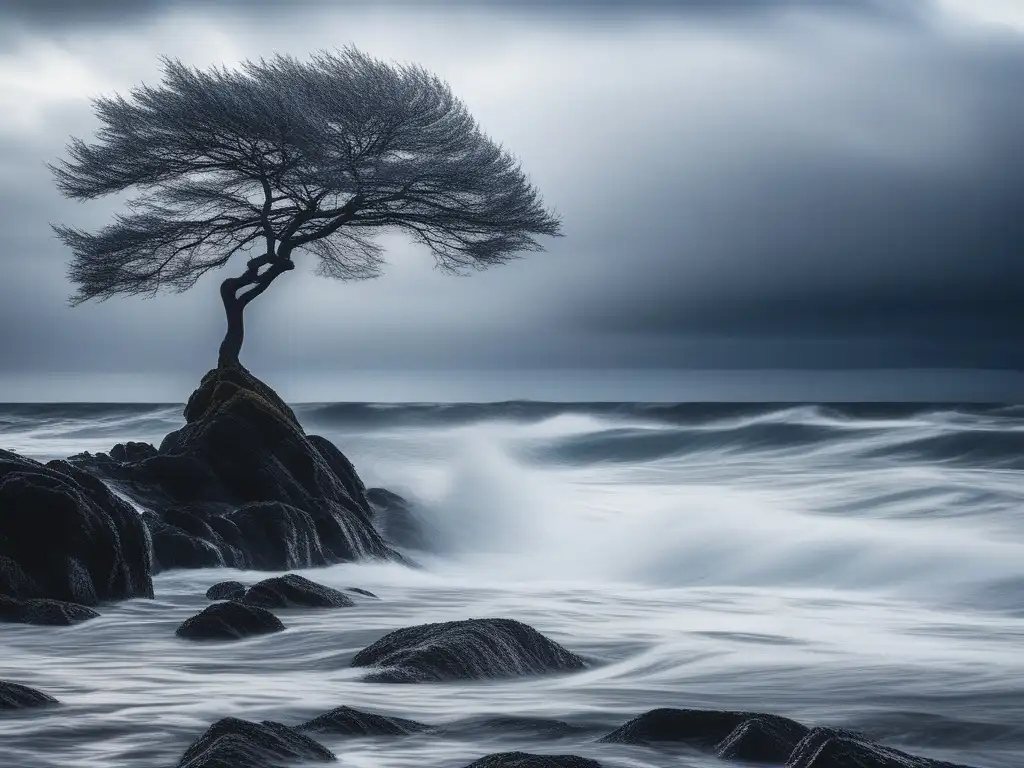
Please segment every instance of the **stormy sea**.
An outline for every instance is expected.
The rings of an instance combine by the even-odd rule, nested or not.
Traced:
[[[322,585],[365,588],[380,597],[341,611],[280,610],[287,631],[227,644],[190,643],[174,636],[177,625],[207,605],[206,588],[228,578],[251,582],[269,575],[218,569],[168,571],[154,577],[156,598],[102,605],[99,618],[66,628],[0,624],[0,677],[48,692],[64,706],[0,713],[0,765],[15,768],[171,767],[212,722],[226,716],[297,724],[341,705],[446,727],[433,733],[382,737],[318,736],[344,766],[459,768],[490,753],[513,751],[588,756],[607,766],[724,766],[702,752],[602,743],[598,739],[644,711],[664,707],[752,710],[789,716],[806,724],[848,728],[915,755],[985,768],[1020,767],[1024,757],[1024,407],[925,405],[684,405],[503,403],[455,405],[313,404],[295,408],[303,427],[332,440],[351,459],[367,486],[384,486],[413,500],[422,538],[409,556],[423,567],[354,563],[301,572]],[[390,684],[366,682],[349,664],[355,653],[394,629],[421,623],[487,617],[519,619],[590,662],[584,672],[502,681]],[[0,447],[40,460],[101,451],[126,440],[154,442],[183,423],[180,405],[0,405]]]

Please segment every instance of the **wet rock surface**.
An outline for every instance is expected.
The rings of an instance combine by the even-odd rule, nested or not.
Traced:
[[[330,750],[307,736],[283,724],[271,721],[255,722],[229,717],[215,722],[185,753],[178,764],[178,768],[278,768],[294,764],[323,763],[336,761],[336,757]]]
[[[113,494],[98,478],[64,461],[52,461],[45,465],[0,449],[0,595],[17,600],[44,598],[91,606],[101,601],[153,596],[149,532],[133,508]]]
[[[185,426],[167,435],[158,448],[142,443],[126,443],[114,447],[109,454],[79,454],[68,461],[103,478],[150,511],[144,517],[153,539],[153,552],[157,570],[224,566],[244,569],[285,570],[367,559],[398,559],[371,523],[373,515],[362,484],[350,461],[323,437],[305,435],[292,410],[269,387],[241,367],[218,368],[208,372],[184,409]]]
[[[377,669],[365,679],[372,682],[406,683],[434,681],[500,678],[577,671],[585,668],[585,661],[524,623],[506,619],[471,619],[462,621],[428,624],[401,629],[387,635],[358,653],[351,662],[352,667],[372,667]]]
[[[365,712],[342,706],[309,721],[296,728],[301,731],[314,731],[353,736],[398,736],[435,730],[430,726],[415,721]]]
[[[258,582],[247,589],[239,600],[246,604],[266,608],[292,608],[296,607],[327,608],[349,607],[354,605],[352,598],[340,591],[317,583],[296,574],[287,574]]]
[[[68,626],[99,617],[100,614],[91,608],[73,603],[43,599],[15,600],[0,596],[0,622],[55,626]]]
[[[17,683],[0,680],[0,710],[16,710],[56,705],[60,703],[54,697],[29,687]]]
[[[181,638],[192,640],[239,640],[247,637],[283,631],[286,627],[275,615],[265,609],[232,601],[213,604],[186,620],[177,628],[176,635]]]

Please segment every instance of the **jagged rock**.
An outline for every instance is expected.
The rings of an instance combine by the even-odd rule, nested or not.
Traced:
[[[0,680],[0,710],[11,710],[49,706],[59,703],[55,698],[32,688],[12,682]]]
[[[239,532],[247,556],[254,569],[273,570],[323,566],[332,561],[323,550],[314,520],[305,510],[280,502],[255,502],[246,504],[224,515],[223,519],[235,526]]]
[[[558,672],[576,671],[585,668],[585,661],[524,623],[507,619],[471,619],[461,621],[427,624],[401,629],[390,633],[358,653],[351,662],[352,667],[374,667],[378,670],[365,679],[373,682],[404,683],[468,679],[502,678]]]
[[[715,748],[715,752],[720,759],[767,764],[775,764],[782,765],[786,762],[801,738],[793,727],[786,731],[777,727],[776,723],[758,718],[746,720],[738,726]]]
[[[294,729],[273,721],[255,722],[229,717],[216,722],[186,751],[178,764],[178,768],[279,768],[283,765],[310,762],[331,762],[336,760],[335,755],[325,747]]]
[[[371,488],[366,493],[366,497],[374,513],[374,523],[385,540],[396,546],[419,551],[429,551],[431,543],[426,524],[416,512],[413,504],[398,494],[383,488]]]
[[[99,617],[100,614],[88,607],[72,603],[43,599],[16,600],[0,596],[0,622],[55,626],[68,626]]]
[[[361,483],[350,462],[323,437],[306,436],[291,409],[265,384],[240,367],[217,368],[207,374],[185,407],[186,426],[167,435],[154,452],[136,445],[115,447],[111,456],[82,454],[68,460],[100,475],[147,509],[146,523],[153,532],[156,559],[160,568],[226,566],[249,569],[280,570],[319,566],[362,559],[400,559],[371,524],[372,514]]]
[[[208,588],[204,596],[211,600],[233,600],[241,598],[245,593],[246,589],[245,585],[237,581],[223,581],[215,584]]]
[[[279,577],[275,577],[258,582],[247,589],[241,601],[247,604],[265,608],[326,607],[332,608],[353,606],[355,602],[341,591],[316,583],[299,575],[290,573]]]
[[[195,640],[230,640],[241,639],[249,636],[266,634],[284,630],[285,626],[275,615],[264,609],[236,602],[230,601],[217,603],[209,606],[199,613],[185,620],[176,630],[176,635],[181,638]]]
[[[757,721],[774,729],[780,736],[796,744],[808,733],[808,727],[790,719],[770,714],[747,712],[664,708],[658,708],[647,712],[633,719],[601,739],[602,742],[630,744],[647,744],[663,742],[684,743],[700,749],[711,750],[729,737],[738,728],[748,721]]]
[[[116,497],[99,479],[80,469],[60,460],[45,465],[0,449],[0,585],[11,598],[45,598],[95,606],[99,601],[153,596],[151,573],[151,545],[148,530],[128,503]]]
[[[969,768],[965,766],[912,755],[895,749],[876,744],[857,734],[835,728],[813,728],[795,748],[786,764],[788,768]]]
[[[601,764],[594,760],[571,755],[542,755],[519,752],[508,752],[489,755],[474,762],[465,768],[601,768]]]
[[[326,732],[351,736],[374,736],[403,735],[434,730],[432,727],[415,721],[359,711],[346,706],[342,706],[298,726],[296,730],[307,731]]]

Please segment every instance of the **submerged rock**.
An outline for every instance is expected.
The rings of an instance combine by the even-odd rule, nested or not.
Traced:
[[[245,593],[246,589],[245,585],[237,581],[223,581],[215,584],[208,588],[204,596],[211,600],[229,600],[241,598]]]
[[[285,627],[277,617],[265,609],[233,601],[217,603],[209,606],[199,613],[185,620],[176,630],[176,635],[181,638],[195,640],[234,640],[252,636],[284,631]]]
[[[409,683],[434,681],[501,678],[580,670],[585,668],[585,661],[524,623],[507,619],[471,619],[461,621],[427,624],[397,630],[387,635],[358,653],[351,662],[352,667],[374,667],[378,670],[367,677],[368,682]]]
[[[294,729],[273,721],[254,722],[228,717],[215,722],[185,753],[178,764],[178,768],[279,768],[286,764],[313,762],[331,762],[336,760],[335,755],[324,746]]]
[[[88,607],[73,603],[43,599],[15,600],[0,596],[0,622],[55,626],[68,626],[99,617],[99,613]]]
[[[275,577],[261,581],[248,588],[240,600],[247,604],[268,608],[312,607],[334,608],[354,606],[352,599],[340,591],[317,583],[296,574],[289,573],[279,577]]]
[[[809,732],[807,727],[793,720],[775,715],[749,712],[665,708],[659,708],[639,715],[600,740],[604,742],[631,744],[644,744],[673,742],[686,744],[701,749],[711,750],[731,736],[738,728],[751,721],[758,722],[748,738],[753,742],[763,726],[770,727],[775,734],[796,744]],[[740,734],[736,738],[741,742],[744,737]]]
[[[146,527],[130,504],[116,497],[97,477],[60,460],[45,465],[0,449],[0,589],[5,596],[18,600],[43,598],[94,606],[100,601],[153,596],[150,539]]]
[[[901,751],[874,743],[857,734],[834,728],[816,728],[811,730],[797,746],[786,763],[787,768],[966,768],[970,767],[912,755]]]
[[[55,705],[59,703],[55,698],[32,688],[12,682],[0,680],[0,710],[14,710]]]
[[[240,367],[224,367],[208,372],[184,409],[186,426],[165,436],[158,449],[139,444],[124,444],[103,455],[82,454],[68,460],[99,474],[150,511],[145,523],[153,532],[155,558],[160,569],[226,566],[249,569],[286,570],[364,559],[399,559],[372,525],[372,513],[361,483],[350,462],[324,438],[305,434],[291,409],[268,386]]]
[[[571,755],[542,755],[520,752],[508,752],[489,755],[474,762],[465,768],[601,768],[601,764],[594,760]]]
[[[468,718],[446,725],[443,730],[450,734],[475,734],[481,731],[496,731],[506,734],[510,733],[548,738],[560,738],[585,732],[587,728],[575,725],[559,720],[549,718],[522,716],[498,715],[496,716],[481,716]]]
[[[342,706],[309,721],[296,728],[301,731],[313,731],[352,736],[372,736],[403,735],[434,730],[431,726],[410,720],[359,711],[348,707]]]

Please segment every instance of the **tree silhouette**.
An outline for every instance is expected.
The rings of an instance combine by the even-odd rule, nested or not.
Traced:
[[[49,166],[62,194],[83,201],[131,189],[139,192],[113,222],[93,234],[64,225],[53,229],[73,254],[68,276],[78,287],[70,302],[189,289],[206,273],[224,266],[238,253],[250,254],[244,273],[224,280],[220,289],[228,326],[219,352],[219,365],[237,364],[244,337],[243,310],[281,274],[294,268],[293,255],[305,251],[317,259],[318,274],[343,280],[375,278],[383,267],[382,252],[372,237],[382,228],[398,228],[429,248],[439,269],[458,274],[507,262],[524,252],[543,250],[536,235],[560,236],[560,219],[548,210],[514,157],[484,134],[448,84],[421,67],[388,64],[350,47],[337,52],[322,52],[303,63],[288,55],[205,72],[164,57],[162,85],[135,87],[128,96],[97,97],[92,104],[102,124],[92,145],[73,137],[67,151],[71,158]]]

